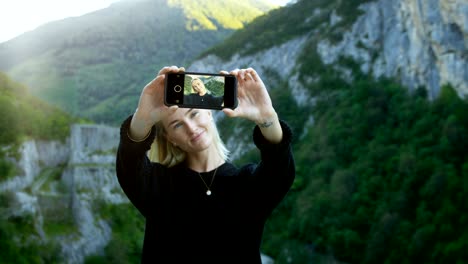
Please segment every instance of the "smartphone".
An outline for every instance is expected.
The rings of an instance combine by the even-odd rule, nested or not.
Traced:
[[[226,108],[235,109],[238,103],[237,98],[237,78],[233,75],[216,74],[210,73],[186,72],[182,72],[180,73],[170,73],[166,74],[165,83],[165,90],[164,101],[167,106],[176,105],[185,108],[191,108],[214,109],[219,110]]]

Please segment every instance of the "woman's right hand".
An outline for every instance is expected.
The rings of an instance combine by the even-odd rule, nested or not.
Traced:
[[[169,114],[174,112],[179,107],[175,106],[168,107],[164,103],[164,93],[165,77],[167,73],[172,73],[183,72],[186,70],[182,67],[173,66],[169,67],[165,67],[161,69],[156,77],[144,87],[139,100],[138,106],[132,118],[130,128],[130,134],[131,139],[138,141],[145,138],[149,133],[153,125]]]

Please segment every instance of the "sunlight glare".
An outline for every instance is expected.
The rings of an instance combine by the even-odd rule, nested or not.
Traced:
[[[118,0],[44,0],[40,1],[34,0],[8,0],[2,2],[0,5],[0,43],[15,37],[25,32],[33,30],[39,26],[51,21],[62,19],[67,17],[78,16],[100,9],[108,7],[112,2],[116,2]]]

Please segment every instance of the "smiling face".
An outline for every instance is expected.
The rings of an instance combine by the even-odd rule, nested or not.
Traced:
[[[210,110],[197,109],[193,108],[192,109],[180,108],[163,120],[162,120],[166,135],[167,140],[189,154],[192,153],[197,153],[213,146],[213,127],[214,125],[212,115]]]
[[[207,94],[206,93],[206,87],[205,87],[203,82],[199,79],[193,79],[192,83],[192,87],[195,92],[201,95]]]

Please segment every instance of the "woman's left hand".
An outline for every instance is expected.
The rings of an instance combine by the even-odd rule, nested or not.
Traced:
[[[255,70],[251,68],[246,69],[236,70],[230,72],[230,74],[236,76],[238,83],[238,92],[237,90],[238,106],[234,110],[226,108],[222,110],[228,117],[241,117],[246,118],[256,123],[259,127],[265,139],[272,143],[280,143],[283,137],[283,133],[277,113],[273,107],[271,99],[263,82]],[[222,71],[223,75],[228,72]]]
[[[249,68],[247,69],[237,69],[230,72],[230,74],[236,76],[238,83],[238,106],[234,110],[226,108],[222,110],[228,117],[241,117],[246,118],[258,124],[261,124],[265,122],[269,122],[273,118],[277,118],[276,112],[273,107],[271,99],[265,86],[262,80],[254,69]],[[227,74],[226,70],[221,73]]]

